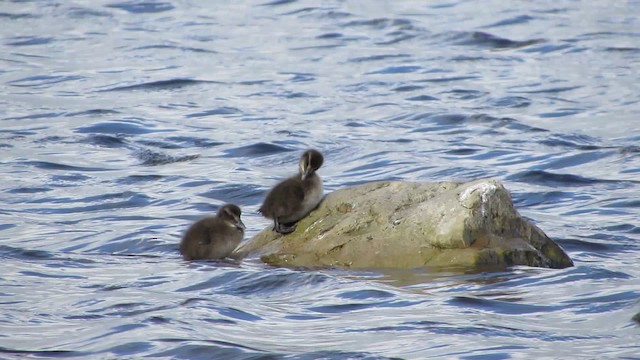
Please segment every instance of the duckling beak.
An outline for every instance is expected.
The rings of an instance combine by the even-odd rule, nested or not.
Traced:
[[[307,167],[303,172],[301,177],[301,181],[302,180],[304,181],[313,171],[311,167]]]
[[[241,221],[243,220],[238,219],[238,222],[236,223],[236,227],[241,230],[245,230],[246,228],[245,224]]]

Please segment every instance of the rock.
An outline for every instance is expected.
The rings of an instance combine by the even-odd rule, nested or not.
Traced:
[[[560,246],[547,237],[540,229],[521,217],[514,207],[509,193],[499,181],[489,179],[464,183],[444,182],[438,183],[392,182],[374,182],[341,189],[327,195],[318,207],[298,223],[296,231],[287,235],[277,234],[268,227],[236,249],[236,257],[259,254],[263,261],[275,265],[310,267],[321,266],[337,266],[357,268],[398,268],[460,266],[466,267],[523,265],[556,268],[573,266],[572,261]]]

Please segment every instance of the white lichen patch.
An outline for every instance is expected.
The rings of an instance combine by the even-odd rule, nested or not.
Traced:
[[[490,196],[496,193],[497,187],[494,183],[490,182],[480,182],[469,187],[459,194],[459,201],[464,204],[469,202],[470,197],[474,192],[478,191],[480,196],[481,202],[481,209],[482,215],[484,218],[486,210],[485,208]]]

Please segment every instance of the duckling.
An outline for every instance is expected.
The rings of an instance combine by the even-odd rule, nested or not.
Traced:
[[[226,204],[219,208],[216,216],[208,216],[197,221],[189,227],[182,239],[180,245],[180,252],[185,260],[216,259],[221,259],[230,255],[240,242],[244,235],[245,226],[241,219],[241,211],[239,207],[233,204]]]
[[[283,234],[287,234],[293,232],[296,228],[295,222],[303,218],[310,212],[317,207],[323,196],[323,188],[322,181],[316,172],[323,165],[323,156],[319,151],[311,149],[304,152],[299,161],[299,173],[282,181],[273,188],[267,195],[259,211],[267,218],[273,219],[274,223],[273,230]]]

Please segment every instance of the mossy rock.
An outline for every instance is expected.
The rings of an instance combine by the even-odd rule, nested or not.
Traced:
[[[373,182],[341,189],[327,195],[318,207],[298,223],[296,231],[286,235],[278,234],[268,227],[240,246],[234,256],[260,255],[263,261],[274,265],[312,267],[335,266],[357,268],[403,268],[457,266],[466,267],[523,265],[553,268],[572,267],[572,262],[563,249],[550,239],[536,226],[520,216],[514,207],[509,193],[499,181],[490,179],[463,183],[446,182],[432,183],[401,182],[397,181]]]

